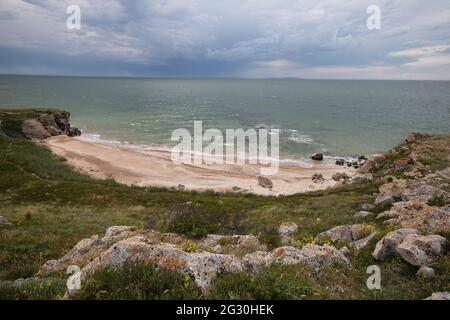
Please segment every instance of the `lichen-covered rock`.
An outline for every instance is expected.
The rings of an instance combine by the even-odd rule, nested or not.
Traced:
[[[227,273],[236,272],[240,272],[244,270],[243,266],[240,260],[234,256],[204,252],[187,253],[173,245],[169,244],[154,245],[141,241],[124,240],[115,244],[101,254],[81,270],[84,276],[95,272],[105,267],[109,267],[118,268],[127,264],[134,263],[145,263],[152,264],[159,268],[180,273],[186,273],[190,275],[194,278],[194,282],[202,289],[206,289],[217,274],[223,272]]]
[[[352,242],[348,245],[356,251],[359,251],[364,249],[368,247],[372,239],[376,237],[377,233],[375,232],[374,232],[369,235],[361,239]]]
[[[405,202],[407,201],[426,202],[431,199],[434,195],[438,193],[443,193],[437,186],[430,185],[435,183],[431,181],[417,180],[413,180],[407,181],[402,179],[398,179],[394,181],[380,186],[379,190],[380,192],[378,196],[375,201],[375,204],[390,205],[401,201]]]
[[[430,280],[434,278],[435,277],[435,273],[434,269],[431,268],[426,266],[421,266],[423,267],[420,267],[416,274],[419,277],[421,277],[425,279]]]
[[[400,229],[389,233],[385,236],[377,243],[374,251],[372,255],[376,260],[383,260],[391,256],[396,253],[396,249],[402,242],[406,236],[419,233],[417,229],[405,228],[404,229]]]
[[[115,226],[108,228],[103,238],[99,238],[99,236],[95,235],[90,238],[84,239],[78,242],[68,253],[58,260],[48,260],[41,268],[41,273],[46,274],[50,272],[65,272],[66,268],[70,265],[84,266],[96,257],[103,251],[107,249],[111,244],[124,238],[130,236],[132,228],[128,226]]]
[[[450,300],[450,292],[437,292],[436,293],[432,293],[432,295],[424,300]]]
[[[351,229],[351,225],[341,225],[343,226],[338,226],[331,229],[323,232],[316,236],[315,240],[314,238],[314,243],[319,243],[325,241],[325,240],[333,242],[338,242],[342,241],[347,242],[352,242],[353,240]]]
[[[399,179],[389,183],[383,184],[379,189],[379,194],[375,201],[375,205],[390,205],[398,201],[402,200],[401,196],[403,191],[406,187],[406,181]]]
[[[245,269],[251,272],[256,272],[260,270],[261,268],[270,266],[275,260],[275,256],[270,252],[262,251],[255,251],[257,252],[250,253],[244,256],[242,260]]]
[[[300,250],[296,248],[287,246],[278,248],[273,251],[273,254],[276,258],[276,262],[284,264],[300,264],[312,266],[319,268],[326,266],[330,266],[334,264],[340,264],[351,268],[351,263],[342,252],[331,246],[321,246],[313,244],[307,244]]]
[[[314,243],[320,243],[327,240],[335,243],[338,242],[345,242],[350,243],[356,241],[365,237],[373,232],[373,228],[365,224],[357,224],[353,225],[344,225],[335,227],[327,231],[321,233],[314,238]]]
[[[279,228],[278,229],[278,233],[281,235],[287,235],[296,232],[298,229],[298,225],[295,223],[291,222],[288,222],[281,224]]]
[[[450,230],[450,210],[443,208],[432,207],[422,202],[411,201],[407,202],[403,202],[395,203],[389,211],[384,212],[377,216],[377,219],[393,219],[404,228],[412,228],[419,229],[429,234],[443,231]]]
[[[416,266],[422,266],[430,263],[434,261],[438,258],[443,256],[444,254],[446,239],[440,236],[436,235],[423,236],[417,234],[413,234],[405,237],[401,243],[396,249],[399,255],[406,261],[410,264]]]

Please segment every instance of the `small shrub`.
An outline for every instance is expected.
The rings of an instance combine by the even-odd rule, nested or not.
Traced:
[[[196,216],[187,218],[185,221],[180,221],[169,227],[169,231],[176,233],[181,234],[193,239],[200,239],[205,237],[209,234],[215,232],[216,226],[206,221],[202,217]]]
[[[446,204],[446,200],[444,194],[435,193],[429,200],[427,204],[430,206],[440,207],[444,207]]]
[[[317,286],[302,268],[295,266],[284,266],[276,264],[262,270],[257,274],[240,273],[219,275],[214,282],[208,297],[209,299],[230,300],[242,299],[247,300],[272,300],[303,299],[314,294],[317,290]]]
[[[90,300],[94,299],[105,300],[125,299],[130,300],[162,300],[171,299],[175,300],[198,299],[201,295],[201,293],[192,280],[187,274],[180,274],[164,270],[156,269],[153,265],[137,264],[126,266],[120,269],[105,268],[94,274],[85,281],[82,286],[82,290],[77,298]]]
[[[279,247],[281,242],[281,239],[279,234],[277,228],[273,227],[274,228],[266,228],[263,232],[259,233],[258,238],[261,242],[267,245],[269,249],[273,249]]]
[[[15,286],[8,284],[0,284],[0,300],[46,300],[55,299],[59,298],[63,296],[66,289],[66,282],[64,279],[56,278],[46,278],[25,282],[21,285]]]

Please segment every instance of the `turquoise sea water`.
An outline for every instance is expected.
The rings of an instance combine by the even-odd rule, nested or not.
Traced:
[[[0,107],[32,106],[64,108],[72,113],[72,123],[82,129],[86,138],[124,141],[136,144],[149,144],[161,146],[171,145],[171,132],[177,128],[186,128],[193,132],[193,120],[202,120],[204,129],[249,128],[263,127],[280,129],[280,153],[287,158],[303,158],[314,152],[324,151],[334,156],[353,156],[361,154],[370,155],[381,152],[397,144],[410,131],[437,132],[450,132],[450,82],[430,81],[382,81],[286,80],[151,79],[0,76]]]

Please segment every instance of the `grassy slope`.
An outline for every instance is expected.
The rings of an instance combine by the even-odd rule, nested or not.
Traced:
[[[101,181],[73,171],[62,159],[54,156],[45,148],[23,139],[0,137],[0,214],[13,222],[13,226],[0,230],[0,281],[32,276],[46,260],[60,257],[83,238],[102,233],[111,225],[133,225],[142,226],[150,223],[154,228],[169,231],[175,228],[200,236],[206,232],[227,233],[254,233],[271,246],[276,246],[278,240],[273,228],[284,221],[294,221],[300,226],[297,236],[298,240],[338,225],[360,222],[354,216],[361,204],[373,201],[377,186],[372,184],[354,184],[326,191],[275,198],[250,195],[184,192],[147,188],[129,187],[117,184],[113,181]],[[337,272],[330,270],[323,272],[319,278],[312,279],[297,267],[273,267],[257,276],[251,276],[247,274],[223,275],[219,277],[208,298],[421,298],[428,296],[432,291],[450,290],[450,262],[444,259],[435,265],[438,275],[435,281],[429,282],[418,280],[415,275],[415,269],[396,259],[383,263],[383,292],[368,291],[365,287],[367,266],[373,263],[369,250],[353,257],[354,270]],[[83,293],[84,298],[138,297],[169,298],[148,291],[161,276],[141,267],[130,280],[129,271],[116,272],[106,271],[93,278]],[[15,290],[0,289],[0,298],[55,298],[62,294],[64,279],[57,276],[46,281]],[[189,284],[181,277],[166,275],[162,284],[172,288],[178,297],[193,298],[205,298],[189,288]],[[388,231],[374,221],[368,221],[377,226],[382,235]],[[110,285],[114,283],[124,283],[124,287]],[[149,281],[153,284],[145,285]]]

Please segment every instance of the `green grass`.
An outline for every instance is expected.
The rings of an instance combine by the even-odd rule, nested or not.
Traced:
[[[97,234],[103,234],[110,225],[150,226],[159,230],[177,232],[192,238],[199,238],[211,232],[222,234],[254,234],[271,248],[278,246],[280,240],[275,230],[282,222],[291,221],[300,225],[293,237],[300,240],[339,225],[361,223],[355,216],[363,203],[373,203],[378,185],[365,183],[345,185],[335,189],[281,197],[265,197],[253,195],[186,192],[153,188],[132,187],[121,185],[111,180],[96,180],[71,169],[63,159],[55,156],[47,149],[28,140],[0,136],[0,213],[14,224],[0,230],[0,281],[34,276],[45,261],[61,257],[81,239]],[[130,272],[107,270],[98,274],[86,288],[81,298],[214,298],[327,299],[424,298],[432,292],[449,290],[450,275],[448,258],[436,264],[437,280],[430,282],[419,280],[415,275],[415,269],[396,259],[380,264],[385,273],[385,286],[382,292],[374,293],[365,288],[367,266],[374,263],[369,250],[352,258],[354,266],[353,270],[326,270],[318,277],[311,277],[301,268],[274,266],[257,275],[246,274],[220,275],[209,294],[198,296],[195,291],[186,291],[186,278],[144,269]],[[39,291],[37,286],[21,291],[0,285],[0,298],[36,299],[59,298],[65,275],[57,276],[57,282],[50,282],[49,289]],[[381,235],[389,231],[372,218],[364,221],[374,225]],[[433,160],[433,149],[427,154],[436,168],[445,165],[443,160]],[[434,142],[442,149],[443,139],[429,142],[432,148]],[[139,285],[141,280],[153,289],[149,291]],[[385,208],[376,208],[375,213],[381,212]],[[165,280],[158,285],[158,276]],[[33,111],[22,118],[32,115]]]

